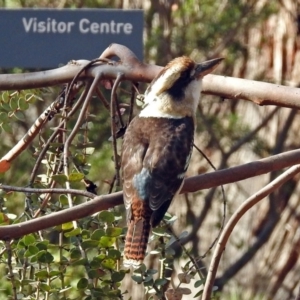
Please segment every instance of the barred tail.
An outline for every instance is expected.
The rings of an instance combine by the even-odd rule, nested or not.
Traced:
[[[151,226],[150,225],[150,220],[142,218],[138,220],[131,220],[128,224],[128,229],[125,242],[124,255],[124,261],[123,263],[124,267],[128,267],[132,266],[134,268],[138,268],[143,262],[145,255]]]

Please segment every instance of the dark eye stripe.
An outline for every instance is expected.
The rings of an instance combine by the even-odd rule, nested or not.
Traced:
[[[186,88],[193,79],[190,75],[190,71],[188,70],[183,72],[182,72],[180,77],[175,81],[171,88],[167,90],[167,93],[175,100],[181,100],[184,96],[185,90]]]

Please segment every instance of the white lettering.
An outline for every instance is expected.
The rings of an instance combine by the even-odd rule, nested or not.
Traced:
[[[123,27],[124,24],[122,23],[117,23],[117,33],[120,33],[121,27]]]
[[[72,29],[72,28],[75,24],[75,22],[58,22],[54,19],[49,18],[48,17],[46,21],[38,21],[37,18],[33,18],[25,19],[27,18],[22,18],[23,26],[25,30],[25,32],[50,33],[70,33]]]
[[[103,33],[105,30],[105,33],[109,33],[109,24],[107,23],[100,23],[100,33]]]
[[[45,32],[46,30],[46,23],[43,21],[39,22],[38,21],[37,30],[40,34],[41,33]]]
[[[48,18],[45,20],[39,20],[35,17],[27,18],[23,17],[22,20],[23,26],[26,33],[30,32],[37,33],[56,33],[61,34],[66,33],[70,33],[76,22],[71,22],[57,21],[56,19]],[[127,35],[131,34],[134,26],[130,23],[119,23],[112,20],[108,24],[108,22],[99,23],[95,22],[91,22],[88,18],[84,18],[79,21],[79,32],[83,34],[121,34],[123,33]]]
[[[60,33],[64,33],[67,29],[67,24],[63,22],[59,22],[57,26],[57,31]]]
[[[75,22],[68,22],[67,25],[67,32],[70,33],[72,29],[72,28],[75,24]]]
[[[111,33],[116,33],[115,30],[114,25],[115,27],[115,23],[113,19],[111,22]]]
[[[22,20],[25,31],[25,32],[29,32],[31,28],[33,22],[33,18],[30,18],[28,22],[27,19],[23,17]]]
[[[90,24],[90,21],[87,19],[82,19],[81,21],[80,19],[79,26],[79,31],[84,34],[88,33],[89,32],[89,28],[83,26],[86,24],[84,23],[89,24]]]
[[[103,22],[103,23],[90,22],[88,19],[85,18],[80,20],[79,25],[79,31],[84,34],[90,33],[92,34],[96,34],[100,33],[100,34],[104,33],[109,34],[109,33],[114,34],[118,34],[123,33],[127,34],[127,35],[132,33],[133,25],[130,23],[117,23],[113,20],[110,21],[110,23]]]
[[[50,18],[47,19],[47,20],[49,23],[51,27],[50,33],[51,32],[56,33],[57,32],[56,29],[56,25],[57,23],[55,19],[52,20],[52,22]]]
[[[99,32],[99,24],[94,22],[92,22],[90,27],[91,33],[96,34]]]
[[[131,23],[128,23],[124,24],[124,33],[127,34],[131,34],[132,32],[133,27]]]

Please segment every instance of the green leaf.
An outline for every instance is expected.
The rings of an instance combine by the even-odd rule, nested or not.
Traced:
[[[120,227],[108,227],[106,230],[106,235],[112,237],[116,237],[120,236],[122,232],[122,228]]]
[[[39,279],[47,279],[48,277],[48,272],[45,270],[40,270],[42,271],[37,271],[35,274],[35,276]]]
[[[52,289],[51,288],[48,284],[44,283],[40,283],[39,287],[44,291],[48,292]]]
[[[153,275],[157,273],[159,271],[154,269],[149,269],[145,272],[149,275]]]
[[[14,116],[19,120],[22,121],[26,121],[26,118],[23,112],[19,110],[17,110],[14,112]]]
[[[74,161],[75,163],[80,165],[85,163],[86,160],[84,155],[82,154],[76,154],[74,158]]]
[[[115,238],[113,237],[102,236],[99,242],[99,246],[105,248],[111,247],[115,242]]]
[[[101,260],[96,257],[94,257],[92,261],[90,263],[90,267],[93,269],[97,269],[101,267]]]
[[[145,264],[141,264],[140,267],[135,270],[135,274],[136,273],[144,274],[145,273],[147,268]]]
[[[5,112],[0,112],[0,122],[9,122],[7,113]]]
[[[9,225],[9,219],[7,215],[1,212],[0,213],[0,224],[3,225]]]
[[[92,269],[88,271],[88,277],[94,279],[99,277],[98,274],[97,270],[96,269]]]
[[[64,233],[65,237],[68,237],[77,236],[81,233],[81,229],[79,228],[77,228],[75,229]]]
[[[59,289],[58,293],[62,294],[63,293],[64,293],[69,290],[74,288],[71,286],[67,286],[63,289]],[[64,297],[59,299],[62,299],[60,300],[66,299]]]
[[[178,239],[173,236],[171,236],[171,237],[167,243],[166,243],[165,247],[168,248],[175,242],[178,241],[176,240]]]
[[[27,103],[24,98],[19,98],[18,103],[19,109],[22,110],[27,110],[29,107],[28,101]]]
[[[154,282],[152,277],[150,276],[149,276],[145,278],[144,281],[144,286],[153,286],[153,282]]]
[[[83,249],[96,248],[98,247],[98,241],[94,240],[89,240],[91,239],[87,240],[86,240],[82,242],[82,247]]]
[[[12,111],[11,110],[11,109],[8,103],[1,103],[1,105],[2,109],[8,112]]]
[[[82,229],[81,234],[82,239],[89,239],[91,234],[90,231],[86,229]]]
[[[84,258],[82,259],[80,259],[75,261],[70,264],[73,266],[80,266],[78,265],[82,266],[81,265],[83,266],[87,264],[88,262],[88,260]]]
[[[82,169],[82,170],[85,175],[89,174],[91,167],[91,165],[89,164],[87,164],[83,166]]]
[[[67,176],[63,174],[55,174],[57,175],[52,175],[51,178],[58,183],[62,185],[64,185],[68,180]]]
[[[107,256],[107,257],[115,259],[120,259],[121,257],[121,252],[119,250],[113,249],[109,249]]]
[[[83,290],[87,288],[88,286],[88,280],[86,278],[82,278],[78,281],[77,286],[77,287],[79,290]]]
[[[9,96],[9,92],[8,91],[4,91],[2,94],[2,100],[4,103],[8,103],[10,98]]]
[[[73,230],[71,229],[75,228],[73,226],[73,222],[67,222],[69,223],[64,223],[60,226],[63,226],[61,227],[63,231]]]
[[[125,272],[121,270],[120,272],[113,272],[111,276],[111,280],[114,282],[121,282],[124,278],[126,273]]]
[[[101,211],[98,215],[99,220],[104,222],[107,223],[113,223],[114,221],[114,214],[108,211]]]
[[[140,275],[132,275],[131,278],[136,282],[139,284],[143,282],[143,277]]]
[[[106,258],[102,260],[101,264],[103,268],[112,270],[114,269],[116,265],[116,261],[114,259],[110,258]]]
[[[72,182],[78,182],[82,180],[85,176],[84,174],[80,173],[71,173],[69,176],[69,181]]]
[[[82,255],[80,250],[76,248],[72,248],[74,249],[71,249],[70,257],[72,260],[81,258]]]
[[[52,270],[51,272],[50,270],[49,276],[50,278],[56,276],[61,275],[61,272],[60,271]]]
[[[158,227],[160,228],[156,228],[152,229],[152,233],[155,235],[160,236],[168,236],[170,235],[166,232],[166,228],[162,227]]]
[[[27,246],[32,244],[35,243],[36,239],[33,234],[29,234],[25,236],[24,236],[22,240],[23,240],[24,244]]]
[[[200,279],[202,280],[197,280],[194,285],[195,288],[197,288],[204,284],[205,280],[206,279]]]
[[[60,202],[62,206],[68,205],[68,197],[67,196],[62,194],[62,195],[59,196],[59,202]]]
[[[155,285],[158,286],[164,285],[169,281],[167,279],[163,278],[159,279],[156,279],[155,281]]]
[[[41,251],[42,253],[40,254],[39,252],[38,257],[38,261],[42,263],[51,263],[54,259],[54,258],[51,253],[50,253],[46,251]]]
[[[92,234],[91,237],[92,240],[96,240],[99,241],[101,237],[105,235],[105,231],[104,230],[100,228],[100,229],[95,230]]]
[[[167,214],[164,216],[164,220],[169,224],[173,224],[178,218],[175,214],[174,216],[168,215]]]
[[[184,295],[188,295],[192,293],[190,289],[188,288],[184,288],[180,287],[175,290],[177,291],[181,294]]]
[[[111,290],[107,292],[107,294],[110,298],[111,299],[122,299],[121,295],[121,291],[119,289],[117,290]]]
[[[8,123],[2,123],[1,125],[3,130],[7,133],[12,133],[12,126]]]
[[[36,254],[40,251],[38,247],[34,245],[29,245],[28,247],[28,251],[29,251],[31,255],[35,255]]]
[[[11,110],[17,110],[18,108],[18,102],[16,98],[14,97],[13,96],[10,100],[10,106]]]
[[[47,250],[49,242],[50,241],[41,241],[43,242],[38,242],[34,245],[39,249],[39,251],[43,250]]]
[[[84,149],[84,153],[87,155],[92,155],[94,152],[95,148],[93,147],[88,147]]]

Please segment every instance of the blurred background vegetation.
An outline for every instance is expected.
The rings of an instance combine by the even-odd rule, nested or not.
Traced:
[[[10,1],[2,0],[0,5],[7,8],[26,7],[71,8],[103,8],[144,9],[144,62],[164,65],[173,58],[182,55],[187,55],[198,61],[221,56],[226,58],[224,62],[216,72],[223,75],[264,81],[291,86],[300,86],[300,0],[252,0],[248,1],[238,0],[167,0],[73,1],[30,0]],[[299,288],[300,274],[299,254],[300,243],[299,179],[295,177],[250,211],[235,229],[223,256],[217,279],[222,294],[221,299],[294,299]],[[229,100],[203,95],[198,116],[198,125],[195,143],[210,159],[217,168],[224,168],[245,163],[300,147],[298,111],[286,108],[262,107],[243,101]],[[189,233],[183,241],[194,257],[200,257],[209,247],[217,235],[222,219],[222,191],[218,188],[178,197],[170,208],[170,212],[177,215],[178,220],[175,224],[175,232],[179,233],[186,229]],[[91,167],[88,178],[98,185],[98,193],[107,193],[110,188],[106,181],[113,179],[114,167],[111,156],[109,117],[96,97],[91,103],[91,125],[88,131],[88,138],[95,148],[94,154],[87,158]],[[49,88],[31,92],[35,95],[28,108],[22,115],[12,115],[9,128],[2,124],[0,156],[4,155],[22,136],[33,122],[58,94],[60,88]],[[229,217],[243,201],[274,178],[277,173],[247,180],[225,186]],[[25,187],[35,160],[34,154],[41,141],[36,142],[16,160],[10,171],[0,177],[1,182]],[[208,163],[198,152],[194,151],[188,175],[192,175],[212,171]],[[18,215],[24,211],[24,197],[15,194],[4,203],[9,212]],[[140,295],[140,288],[127,279],[122,283],[129,289]],[[176,249],[178,257],[174,268],[179,268],[188,259]],[[200,262],[204,269],[210,264],[211,252]],[[55,125],[55,118],[42,135],[47,135]],[[3,70],[1,72],[23,72],[29,70]],[[150,255],[147,264],[155,265]]]

